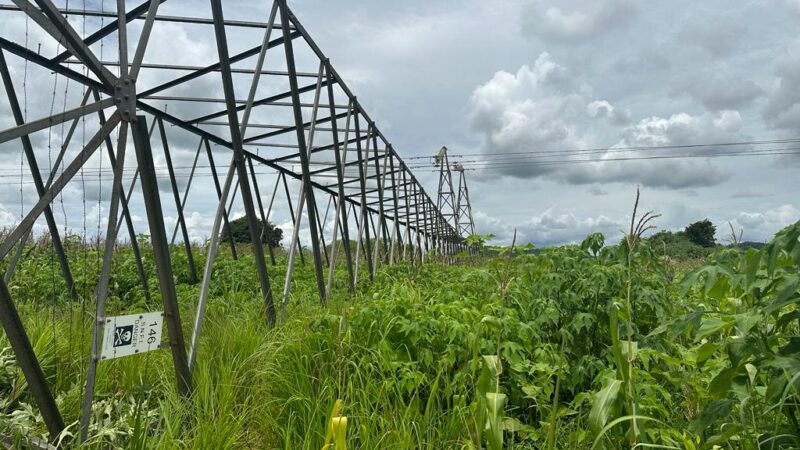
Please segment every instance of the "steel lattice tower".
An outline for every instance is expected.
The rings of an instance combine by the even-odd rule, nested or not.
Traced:
[[[449,161],[447,154],[447,147],[443,146],[434,158],[434,165],[439,167],[439,178],[437,202],[437,208],[442,216],[444,221],[449,226],[440,233],[440,237],[443,241],[448,242],[457,237],[453,234],[458,232],[458,218],[456,206],[455,195]]]
[[[439,177],[438,190],[437,207],[447,222],[457,228],[457,214],[456,209],[455,194],[453,186],[452,175],[447,154],[448,148],[444,145],[435,157],[434,165],[439,167]]]
[[[142,0],[132,8],[118,0],[116,10],[61,8],[51,0],[15,0],[0,6],[0,13],[15,16],[36,31],[36,41],[12,26],[0,29],[0,106],[0,113],[14,119],[0,124],[0,151],[16,150],[28,171],[36,193],[28,206],[21,202],[20,220],[0,240],[0,259],[7,262],[6,275],[0,278],[0,322],[51,438],[66,429],[62,414],[16,306],[13,271],[38,226],[45,226],[69,296],[77,297],[70,264],[53,208],[64,192],[82,188],[83,169],[110,172],[109,199],[98,200],[98,209],[107,213],[105,233],[97,231],[98,242],[102,242],[102,262],[93,296],[93,326],[79,426],[81,440],[86,438],[92,416],[95,384],[104,329],[102,318],[113,315],[113,304],[108,304],[110,278],[119,234],[127,232],[145,297],[149,295],[148,279],[157,278],[178,392],[187,397],[192,393],[192,374],[199,347],[215,261],[237,197],[247,223],[254,266],[267,324],[274,327],[287,314],[295,255],[303,262],[299,228],[307,225],[314,278],[322,306],[333,289],[337,261],[347,267],[346,289],[354,293],[362,263],[372,279],[378,266],[403,258],[422,264],[428,251],[447,257],[464,248],[456,224],[455,195],[445,147],[442,153],[438,206],[284,0],[268,1],[260,19],[243,16],[238,5],[223,5],[223,0],[209,0],[186,16],[163,14],[158,8],[168,0]],[[292,229],[282,293],[274,297],[265,253],[272,262],[271,271],[284,269],[276,263],[272,247],[262,245],[262,227],[278,207],[275,196],[282,185]],[[171,253],[186,253],[191,282],[199,285],[193,322],[181,321]],[[187,214],[192,203],[214,216],[203,272],[197,271]],[[170,27],[175,23],[191,25],[193,42],[211,51],[186,51]],[[154,270],[148,273],[136,242],[139,232],[149,233]],[[63,136],[54,161],[36,136]],[[54,110],[57,89],[26,89],[28,79],[35,85],[64,85],[61,111]],[[210,178],[214,190],[190,196],[192,178]],[[129,203],[136,201],[148,223],[136,224]],[[166,231],[169,215],[178,218],[170,239]],[[271,197],[260,192],[266,182],[274,185]],[[233,237],[229,236],[232,258],[237,258]],[[166,191],[158,181],[170,175]],[[339,241],[345,258],[335,257]],[[187,179],[185,189],[179,189],[178,179]],[[171,246],[179,235],[182,246]],[[181,53],[180,65],[171,56]]]
[[[453,170],[459,173],[458,187],[458,191],[456,203],[456,226],[458,231],[462,237],[467,237],[474,234],[474,222],[469,197],[469,193],[463,166],[456,162],[453,166]]]

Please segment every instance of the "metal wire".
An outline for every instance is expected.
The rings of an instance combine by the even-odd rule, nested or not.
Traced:
[[[568,148],[560,149],[541,149],[512,152],[492,153],[465,153],[448,155],[452,158],[479,157],[482,159],[501,158],[522,155],[537,155],[546,154],[573,155],[591,153],[625,152],[630,151],[646,151],[676,149],[683,149],[709,147],[721,147],[751,145],[760,145],[790,143],[800,143],[800,138],[785,138],[781,139],[767,139],[744,141],[732,141],[712,143],[700,143],[674,144],[654,146],[599,147],[595,148],[579,149],[572,149]],[[437,155],[428,155],[424,156],[417,156],[407,157],[406,160],[434,159]]]
[[[601,163],[671,159],[715,158],[730,157],[746,157],[792,155],[800,155],[800,147],[790,147],[792,148],[769,149],[750,151],[723,152],[708,154],[653,155],[611,158],[573,159],[551,160],[540,158],[532,158],[507,161],[482,161],[478,160],[468,163],[461,163],[464,171],[472,171],[507,167],[524,168],[529,168],[546,166],[567,165],[591,163]],[[426,165],[408,166],[412,169],[423,170],[431,167]]]

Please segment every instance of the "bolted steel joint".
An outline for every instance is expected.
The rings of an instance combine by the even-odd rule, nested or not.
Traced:
[[[121,117],[123,121],[130,122],[136,122],[136,95],[135,82],[136,80],[128,76],[119,79],[114,86],[113,98]]]

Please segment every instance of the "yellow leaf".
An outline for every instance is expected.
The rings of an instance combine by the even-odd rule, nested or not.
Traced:
[[[332,424],[335,450],[346,450],[346,439],[347,417],[340,417],[332,418]]]

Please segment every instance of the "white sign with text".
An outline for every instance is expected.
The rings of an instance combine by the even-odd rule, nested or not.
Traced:
[[[163,312],[151,312],[146,313],[107,317],[105,323],[101,359],[111,359],[146,352],[160,348],[163,323]]]

